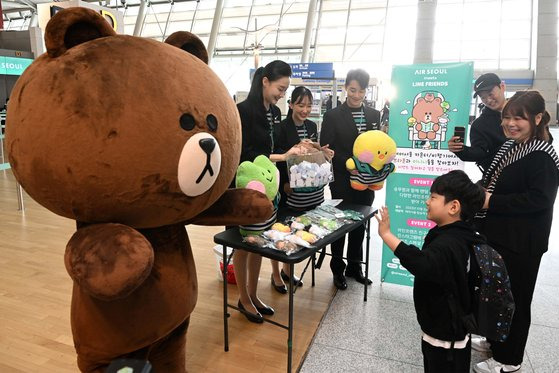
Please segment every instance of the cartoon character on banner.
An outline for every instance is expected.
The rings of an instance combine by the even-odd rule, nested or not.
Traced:
[[[385,180],[391,173],[395,171],[395,166],[392,162],[395,158],[397,149],[395,141],[383,131],[377,130],[372,130],[360,134],[355,140],[353,148],[353,156],[346,161],[346,167],[350,174],[350,184],[353,189],[361,191],[368,189],[374,190],[378,190],[382,189]]]
[[[111,361],[119,358],[134,357],[149,360],[156,372],[185,372],[186,333],[197,298],[197,278],[190,242],[184,225],[191,224],[224,226],[256,223],[269,217],[274,209],[266,195],[250,189],[228,189],[237,169],[241,150],[241,125],[237,109],[225,86],[207,64],[207,51],[199,38],[187,32],[175,32],[163,43],[150,39],[116,34],[107,21],[94,10],[80,7],[61,10],[51,18],[45,30],[46,53],[37,58],[18,79],[11,96],[6,137],[9,158],[15,177],[33,199],[55,213],[76,221],[77,229],[67,244],[64,258],[67,271],[73,280],[71,323],[79,370],[86,372],[104,372]]]
[[[430,92],[422,92],[416,95],[413,106],[412,116],[408,118],[408,138],[412,143],[412,149],[420,146],[424,149],[431,149],[433,148],[440,149],[442,143],[446,141],[447,124],[449,121],[448,112],[450,108],[450,104],[446,101],[440,92],[428,91]]]

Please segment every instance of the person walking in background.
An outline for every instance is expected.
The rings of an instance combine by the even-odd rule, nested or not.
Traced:
[[[286,117],[277,127],[275,134],[276,138],[275,143],[275,153],[283,153],[304,141],[313,142],[318,142],[318,135],[316,123],[307,119],[312,109],[313,97],[312,92],[307,88],[303,86],[299,86],[294,89],[289,100],[289,110]],[[281,180],[280,187],[280,191],[282,194],[281,205],[297,212],[306,211],[310,210],[321,204],[324,200],[324,187],[317,188],[313,190],[293,190],[289,185],[286,163],[281,161],[278,165]],[[287,288],[284,281],[288,282],[291,275],[289,271],[289,266],[285,262],[280,273],[278,261],[272,261],[272,284],[275,290],[283,294],[287,293]],[[323,151],[330,160],[333,156],[334,152],[326,146],[322,147]],[[297,277],[293,276],[294,283],[301,287],[304,284]]]
[[[284,160],[290,154],[297,154],[298,148],[289,149],[285,154],[273,154],[274,148],[274,126],[279,124],[281,117],[281,111],[275,104],[283,97],[290,84],[291,69],[288,64],[277,59],[263,67],[258,68],[255,72],[247,99],[237,105],[241,121],[242,131],[242,148],[240,162],[247,161],[253,162],[258,155],[265,155],[275,162]],[[257,288],[262,259],[260,255],[242,250],[234,250],[235,273],[239,295],[238,307],[242,310],[249,321],[257,323],[263,323],[262,314],[269,315],[275,314],[273,308],[264,304],[257,295]],[[257,225],[260,230],[268,229],[275,221],[275,211],[273,216],[265,222]]]
[[[435,179],[430,189],[431,194],[426,202],[427,210],[427,218],[437,224],[426,235],[422,249],[404,243],[390,231],[390,220],[387,208],[381,208],[375,216],[379,224],[378,229],[379,235],[400,261],[415,277],[413,295],[417,318],[423,333],[422,346],[424,369],[426,373],[458,372],[465,373],[469,372],[471,355],[470,336],[462,323],[457,321],[451,309],[451,302],[459,302],[465,315],[472,312],[472,303],[468,279],[470,248],[475,244],[485,243],[485,239],[474,231],[472,221],[475,213],[481,209],[485,198],[484,189],[471,181],[462,170],[454,170]]]
[[[334,151],[333,164],[334,181],[329,184],[332,198],[341,199],[346,202],[370,206],[374,199],[374,191],[369,189],[362,191],[353,190],[350,186],[350,174],[346,167],[346,159],[353,157],[353,145],[359,133],[380,128],[380,115],[379,111],[365,106],[363,103],[369,82],[369,74],[361,69],[348,71],[345,83],[345,87],[347,94],[347,99],[342,105],[326,112],[323,119],[320,140],[321,145],[328,145]],[[338,289],[343,290],[347,289],[346,276],[352,277],[357,281],[364,284],[372,284],[370,280],[363,275],[361,264],[363,253],[362,246],[365,230],[363,225],[348,234],[347,267],[342,258],[345,244],[345,236],[331,244],[332,257],[330,263],[334,284]]]
[[[331,110],[333,106],[333,100],[332,95],[329,95],[329,96],[326,102],[326,110]],[[340,106],[341,105],[341,101],[336,97],[336,107]]]
[[[520,370],[523,359],[531,321],[531,305],[541,259],[547,250],[553,215],[553,208],[559,184],[559,158],[550,142],[548,127],[551,115],[546,111],[544,99],[538,91],[523,91],[515,94],[504,107],[502,115],[502,125],[505,133],[509,140],[504,143],[483,175],[482,183],[486,190],[484,210],[476,216],[476,225],[480,232],[486,235],[488,242],[502,257],[506,265],[516,307],[508,338],[503,342],[490,341],[483,338],[472,338],[472,348],[481,351],[493,352],[493,357],[474,366],[474,370],[479,373],[516,372]]]
[[[459,137],[455,136],[451,137],[448,142],[448,147],[450,151],[455,153],[457,157],[464,161],[475,161],[482,172],[487,169],[497,151],[506,140],[504,133],[501,126],[501,112],[506,104],[505,93],[505,84],[495,73],[487,73],[482,75],[475,81],[474,88],[474,98],[479,96],[482,102],[485,106],[481,114],[472,124],[470,132],[470,146],[465,146],[463,142],[459,142]]]

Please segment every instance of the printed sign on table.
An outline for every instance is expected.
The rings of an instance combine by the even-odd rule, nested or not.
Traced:
[[[386,201],[391,219],[391,231],[405,242],[421,248],[425,235],[435,224],[431,221],[427,220],[425,202],[430,193],[430,187],[434,178],[455,169],[463,169],[463,162],[448,150],[447,142],[453,135],[455,126],[468,127],[473,77],[473,62],[464,63],[394,66],[392,73],[392,85],[395,90],[395,97],[391,102],[391,109],[389,121],[389,134],[396,142],[398,149],[394,163],[397,169],[387,180]],[[415,277],[405,269],[389,248],[383,245],[381,281],[411,286]]]

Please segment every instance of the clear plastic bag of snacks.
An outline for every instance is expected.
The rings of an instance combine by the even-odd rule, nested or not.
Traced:
[[[328,160],[322,151],[317,151],[308,154],[294,155],[289,156],[286,161],[290,186],[294,191],[302,191],[311,192],[319,189],[323,187],[334,180],[333,176],[332,165]]]

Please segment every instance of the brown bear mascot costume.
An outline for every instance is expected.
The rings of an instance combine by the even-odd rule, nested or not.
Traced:
[[[17,179],[32,198],[53,212],[77,221],[77,230],[66,246],[65,265],[74,283],[71,310],[72,331],[80,370],[87,372],[103,372],[112,360],[119,357],[148,358],[156,372],[184,372],[186,335],[190,315],[197,300],[196,272],[185,224],[215,225],[252,223],[264,220],[272,213],[272,206],[264,194],[249,190],[228,190],[239,162],[241,143],[241,127],[237,110],[224,85],[207,65],[207,51],[197,36],[184,32],[174,33],[163,43],[148,39],[116,34],[106,21],[92,9],[70,8],[56,13],[45,30],[47,52],[38,58],[19,79],[14,88],[8,114],[7,141],[10,162]]]

